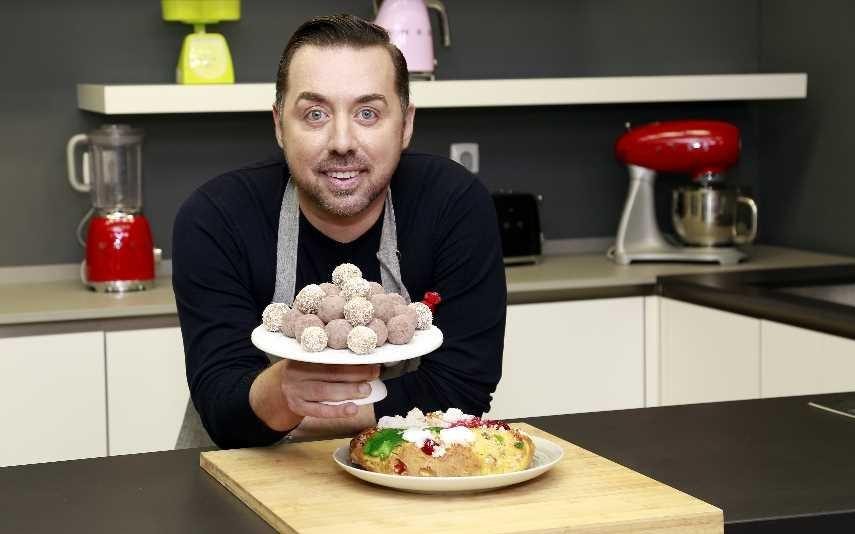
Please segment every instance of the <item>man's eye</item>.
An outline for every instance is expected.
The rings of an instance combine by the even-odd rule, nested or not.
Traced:
[[[361,120],[367,121],[371,121],[377,118],[377,115],[375,111],[370,109],[363,109],[359,111],[359,116]]]
[[[321,120],[325,117],[325,113],[323,111],[315,109],[316,110],[311,110],[306,114],[306,118],[311,122],[317,122]]]

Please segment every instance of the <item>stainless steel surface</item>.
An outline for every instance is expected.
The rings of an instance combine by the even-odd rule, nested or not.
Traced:
[[[154,280],[123,280],[121,281],[97,282],[85,282],[89,287],[97,292],[112,293],[122,293],[126,292],[147,290],[154,287]]]
[[[855,282],[852,283],[829,285],[797,286],[785,287],[776,288],[776,290],[785,293],[797,295],[824,301],[855,307]]]
[[[673,190],[672,219],[675,229],[682,240],[689,244],[699,246],[718,246],[750,243],[755,239],[757,230],[757,208],[753,200],[741,194],[734,188],[684,186]],[[748,224],[741,224],[738,217],[740,204],[746,206],[750,216]]]

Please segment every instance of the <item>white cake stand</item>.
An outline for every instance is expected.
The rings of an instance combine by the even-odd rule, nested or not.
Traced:
[[[305,352],[295,338],[288,337],[279,332],[270,332],[261,324],[251,333],[251,341],[259,349],[269,354],[288,359],[310,363],[359,365],[364,364],[381,364],[401,361],[423,356],[439,348],[443,341],[443,334],[435,325],[426,330],[416,330],[413,339],[405,345],[395,345],[388,342],[367,355],[358,355],[347,349],[334,349],[328,348],[319,352]],[[387,389],[381,380],[369,381],[371,392],[366,398],[342,401],[326,401],[323,403],[332,405],[352,402],[358,405],[374,403],[386,397]]]

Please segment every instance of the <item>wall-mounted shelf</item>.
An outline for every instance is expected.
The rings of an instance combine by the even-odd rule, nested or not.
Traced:
[[[411,83],[411,98],[418,108],[434,108],[594,104],[789,99],[805,98],[807,93],[807,75],[803,73],[750,74],[566,78],[418,81]],[[107,114],[154,114],[237,112],[268,112],[274,99],[275,86],[270,82],[226,85],[110,85],[78,84],[78,107],[84,110]]]

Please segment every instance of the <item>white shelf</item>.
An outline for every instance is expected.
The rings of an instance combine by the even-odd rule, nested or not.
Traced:
[[[564,78],[419,81],[411,82],[411,97],[417,108],[435,108],[595,104],[790,99],[806,98],[807,91],[807,75],[803,73],[757,74]],[[224,85],[110,85],[78,84],[78,107],[84,110],[107,114],[200,113],[225,112],[270,112],[276,87],[270,82]]]

